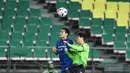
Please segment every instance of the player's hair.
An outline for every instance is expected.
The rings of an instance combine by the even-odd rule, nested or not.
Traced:
[[[75,35],[81,37],[85,40],[84,41],[86,40],[86,36],[84,32],[79,32]]]
[[[70,32],[68,28],[63,28],[61,29],[66,31],[64,32],[68,34],[67,37],[69,36]]]

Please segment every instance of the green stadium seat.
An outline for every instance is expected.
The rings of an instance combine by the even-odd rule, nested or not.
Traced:
[[[98,18],[94,18],[92,19],[91,32],[91,36],[101,37],[102,31],[101,27],[103,23],[102,24],[102,19]]]
[[[13,24],[15,25],[11,25],[11,27],[13,30],[13,32],[24,32],[25,30],[25,25],[19,24]]]
[[[42,32],[38,33],[38,40],[41,41],[48,41],[49,39],[48,33],[46,32]]]
[[[79,18],[78,10],[80,9],[80,5],[79,2],[70,2],[69,4],[68,15],[68,19],[76,20],[80,19]]]
[[[14,9],[4,8],[4,17],[11,17],[15,15],[15,13]]]
[[[49,25],[53,24],[52,23],[52,21],[51,17],[40,17],[39,20],[40,20],[40,24]]]
[[[0,32],[0,41],[5,41],[9,40],[9,33],[7,32]]]
[[[7,41],[0,40],[0,47],[6,47],[7,45]]]
[[[23,35],[25,35],[24,39],[27,40],[31,40],[31,41],[35,40],[35,32],[27,32]]]
[[[27,32],[37,32],[38,31],[37,26],[38,25],[27,25]]]
[[[101,27],[99,26],[91,26],[91,36],[100,37],[101,37],[102,31]]]
[[[126,34],[126,27],[116,27],[116,33],[119,33]]]
[[[92,16],[91,11],[89,10],[80,10],[80,11],[79,17],[82,18],[80,17],[91,18]]]
[[[53,33],[51,36],[51,41],[49,43],[50,46],[55,46],[57,41],[58,41],[60,37],[59,38],[59,33]]]
[[[21,0],[19,0],[19,7],[25,9],[30,7],[30,3],[29,0],[25,1]]]
[[[104,27],[110,27],[108,26],[112,27],[110,26],[114,27],[115,26],[115,22],[114,19],[104,19]]]
[[[34,16],[38,17],[41,16],[41,12],[40,9],[36,9],[30,8],[30,16]]]
[[[115,33],[114,32],[113,26],[104,26],[104,28],[103,33],[106,34],[110,34],[111,36]],[[111,29],[111,30],[110,31],[110,29]]]
[[[15,24],[19,24],[23,25],[27,24],[25,18],[23,17],[11,17],[14,18]]]
[[[91,60],[93,57],[93,61],[102,61],[102,59],[101,59],[99,51],[95,48],[94,49],[90,49],[89,54],[89,59]]]
[[[11,32],[11,37],[12,39],[10,40],[18,41],[22,40],[22,33],[17,33],[13,32],[12,34]]]
[[[60,1],[58,0],[56,5],[56,9],[58,9],[62,7],[63,7],[67,9],[68,9],[66,1]]]
[[[38,28],[38,32],[46,33],[50,33],[51,32],[51,28],[50,27],[52,26],[49,25],[39,24],[37,28]],[[46,31],[45,32],[45,30],[46,30]]]
[[[128,49],[127,49],[125,54],[126,58],[126,61],[130,61],[130,50]]]
[[[23,59],[28,58],[30,57],[31,59],[32,55],[32,50],[29,48],[22,47],[18,47],[16,48],[10,48],[10,57],[13,59],[17,58],[21,59],[19,58],[25,58]]]
[[[16,1],[14,0],[15,1],[10,1],[8,0],[7,3],[7,8],[12,9],[19,7],[18,6]]]
[[[58,25],[53,25],[52,28],[52,32],[51,30],[52,34],[54,33],[58,33],[62,30],[60,29],[64,26]]]
[[[37,58],[41,58],[45,57],[45,49],[41,48],[38,48],[34,49],[34,56]]]
[[[126,47],[124,43],[125,42],[121,42],[115,41],[114,44],[114,53],[124,54],[125,52]]]
[[[46,47],[47,45],[46,41],[43,41],[40,40],[36,41],[36,46],[39,47]]]
[[[23,17],[28,16],[28,12],[29,12],[28,8],[15,8],[16,12],[16,13],[20,18],[20,16]]]
[[[127,42],[130,42],[130,35],[128,33],[127,38]]]
[[[130,42],[128,42],[127,45],[127,49],[130,49]]]
[[[80,24],[79,27],[81,28],[90,29],[91,21],[91,19],[85,18],[80,18],[79,23]]]
[[[29,17],[28,21],[28,25],[38,25],[39,23],[39,19],[37,18]]]
[[[74,20],[79,20],[79,15],[78,10],[73,11],[69,10],[68,11],[68,19],[71,20],[71,19]]]
[[[107,45],[113,45],[114,43],[114,42],[112,34],[103,34],[102,37],[102,44]]]
[[[115,36],[115,40],[119,42],[126,42],[126,38],[125,33],[116,33]]]
[[[15,40],[11,40],[10,42],[10,46],[15,47],[20,47],[21,45],[20,46],[20,41]]]
[[[34,46],[34,44],[32,40],[27,40],[23,41],[23,46],[26,47],[30,47]]]
[[[92,21],[92,26],[102,26],[103,24],[102,19],[100,18],[93,18]]]
[[[80,5],[79,2],[69,2],[69,10],[73,11],[74,9],[74,11],[80,9]]]
[[[0,60],[1,58],[2,57],[6,57],[6,52],[4,48],[0,48]]]

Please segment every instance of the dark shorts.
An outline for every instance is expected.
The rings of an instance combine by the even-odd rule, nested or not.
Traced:
[[[65,73],[85,73],[85,69],[83,65],[71,65],[66,71]]]

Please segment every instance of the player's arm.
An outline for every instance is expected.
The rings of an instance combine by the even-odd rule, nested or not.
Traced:
[[[81,51],[84,49],[83,47],[75,44],[74,45],[67,43],[69,42],[64,41],[72,50]]]
[[[69,57],[70,58],[73,60],[74,58],[72,54],[66,49],[68,48],[65,48],[66,53]]]

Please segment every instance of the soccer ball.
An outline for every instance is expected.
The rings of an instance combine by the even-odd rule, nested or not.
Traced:
[[[67,9],[63,7],[62,7],[57,10],[57,14],[61,17],[65,17],[67,14]]]

